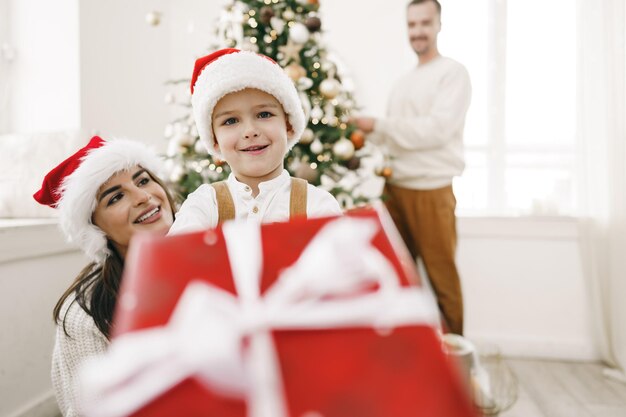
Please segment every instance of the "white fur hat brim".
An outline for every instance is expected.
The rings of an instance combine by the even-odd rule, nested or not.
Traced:
[[[306,126],[305,116],[298,92],[292,81],[280,66],[266,57],[247,51],[226,54],[211,62],[203,69],[197,79],[193,89],[192,102],[194,117],[199,135],[210,154],[223,159],[216,146],[212,126],[212,114],[215,106],[220,99],[228,94],[250,88],[261,90],[275,97],[281,104],[294,131],[288,136],[288,148],[291,149],[299,140]]]
[[[101,263],[110,255],[106,237],[103,231],[92,223],[92,215],[96,207],[96,199],[99,188],[103,184],[116,173],[133,168],[138,165],[157,175],[162,173],[162,163],[160,159],[152,149],[136,141],[120,139],[113,139],[108,141],[103,145],[88,152],[82,159],[80,164],[75,171],[64,179],[60,189],[61,197],[57,206],[59,213],[60,225],[68,240],[81,248],[90,260]]]

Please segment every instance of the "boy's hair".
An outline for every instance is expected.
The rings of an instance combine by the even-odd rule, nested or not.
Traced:
[[[228,94],[250,88],[258,89],[273,96],[281,103],[293,132],[288,138],[288,145],[289,149],[299,141],[306,125],[306,120],[299,94],[292,81],[278,64],[268,57],[263,55],[231,48],[219,50],[196,61],[191,82],[192,106],[196,124],[200,138],[206,147],[209,154],[222,158],[215,146],[216,142],[213,134],[212,123],[212,114],[215,106],[220,99]]]

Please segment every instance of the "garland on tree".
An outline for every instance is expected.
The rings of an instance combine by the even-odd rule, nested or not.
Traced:
[[[226,5],[217,24],[216,35],[209,52],[228,46],[256,52],[269,56],[282,66],[297,87],[309,122],[299,142],[286,156],[285,166],[291,175],[302,178],[331,192],[345,209],[364,204],[380,196],[376,190],[372,196],[372,188],[377,189],[373,161],[377,156],[366,143],[364,134],[349,123],[350,115],[355,106],[352,94],[343,84],[337,65],[330,57],[322,42],[322,23],[318,13],[319,5],[318,0],[235,0]],[[170,185],[183,199],[201,184],[224,180],[231,173],[227,163],[210,156],[199,139],[188,98],[181,105],[184,113],[165,127],[169,142],[168,153],[170,169]],[[171,80],[169,84],[188,87],[189,80]],[[176,104],[175,95],[169,93],[167,101]]]

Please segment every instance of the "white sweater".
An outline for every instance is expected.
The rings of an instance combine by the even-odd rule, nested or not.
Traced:
[[[109,343],[107,338],[100,331],[91,317],[75,301],[74,297],[70,296],[65,301],[61,310],[61,319],[67,314],[65,325],[69,337],[65,334],[62,323],[57,325],[55,342],[52,359],[51,377],[54,391],[60,410],[65,417],[79,416],[78,407],[78,374],[79,367],[85,359],[105,352]]]
[[[383,142],[386,146],[390,158],[389,162],[393,172],[387,182],[401,187],[413,189],[431,189],[438,188],[451,184],[453,177],[461,174],[464,168],[463,132],[466,114],[471,100],[471,86],[468,73],[463,65],[449,58],[440,56],[429,62],[416,67],[397,81],[389,97],[387,116],[376,121],[374,133],[371,137],[374,142]]]

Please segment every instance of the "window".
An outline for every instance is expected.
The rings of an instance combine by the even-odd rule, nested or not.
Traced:
[[[9,0],[0,0],[0,134],[8,132],[10,127],[9,126],[10,114],[9,110],[10,88],[10,64],[14,57],[14,50],[9,40],[10,27],[9,26]]]
[[[459,204],[459,212],[463,214],[495,214],[576,215],[574,173],[576,106],[576,3],[569,0],[482,0],[477,2],[451,1],[443,2],[442,29],[440,37],[440,51],[466,64],[472,78],[473,96],[465,132],[467,170],[455,183]]]

